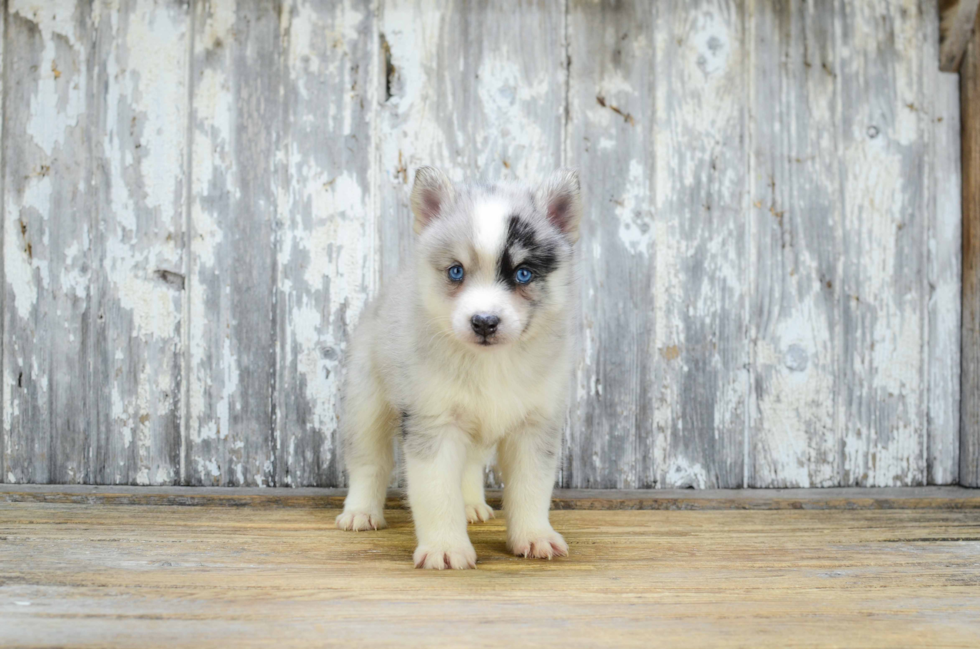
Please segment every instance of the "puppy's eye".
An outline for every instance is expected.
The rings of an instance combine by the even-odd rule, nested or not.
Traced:
[[[448,269],[448,276],[451,281],[456,282],[461,282],[465,275],[462,265],[457,264],[452,266]]]
[[[517,283],[522,284],[526,284],[530,282],[533,276],[530,270],[526,268],[519,268],[515,273],[515,279]]]

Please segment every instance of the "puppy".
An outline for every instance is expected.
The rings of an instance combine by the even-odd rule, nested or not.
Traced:
[[[508,547],[518,556],[550,559],[567,555],[568,545],[549,523],[550,498],[557,468],[570,374],[569,323],[576,296],[572,250],[579,236],[581,205],[578,177],[573,171],[558,171],[536,190],[517,184],[456,185],[435,168],[418,169],[411,196],[416,242],[415,259],[365,310],[350,343],[342,425],[350,490],[336,526],[347,531],[384,528],[383,507],[393,461],[393,440],[401,431],[408,496],[418,542],[413,559],[418,569],[475,568],[476,554],[467,534],[467,524],[494,517],[484,498],[484,468],[494,448],[503,478]]]

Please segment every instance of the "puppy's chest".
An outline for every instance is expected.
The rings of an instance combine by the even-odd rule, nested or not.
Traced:
[[[542,377],[531,378],[518,371],[511,372],[478,368],[467,377],[442,376],[431,384],[427,401],[440,410],[462,429],[485,442],[492,443],[533,414],[549,410],[549,399],[546,380]]]

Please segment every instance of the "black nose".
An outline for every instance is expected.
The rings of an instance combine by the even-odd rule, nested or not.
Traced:
[[[500,320],[498,316],[486,314],[477,314],[472,316],[471,321],[471,325],[475,333],[480,336],[485,337],[491,336],[495,333]]]

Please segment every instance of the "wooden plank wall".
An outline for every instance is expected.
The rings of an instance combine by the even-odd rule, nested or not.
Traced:
[[[0,478],[4,482],[301,486],[343,486],[336,408],[347,336],[367,300],[411,252],[408,192],[415,167],[435,163],[456,178],[539,178],[561,164],[581,169],[586,212],[580,253],[581,307],[576,329],[580,345],[559,485],[595,488],[882,486],[955,483],[959,480],[960,220],[959,94],[956,76],[938,71],[938,18],[934,0],[698,0],[694,2],[370,0],[123,0],[117,5],[85,0],[8,0],[2,16],[2,326],[3,418]]]
[[[976,29],[966,49],[961,68],[962,147],[963,253],[962,334],[962,423],[959,467],[961,483],[967,486],[980,487],[980,13],[975,22]]]

